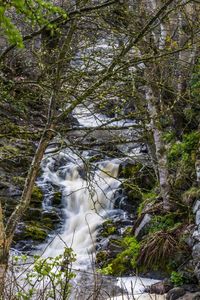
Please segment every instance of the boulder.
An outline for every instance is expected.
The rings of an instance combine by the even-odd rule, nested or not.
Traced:
[[[142,231],[143,233],[149,225],[151,221],[152,217],[150,214],[145,214],[141,221],[139,225],[135,230],[135,236],[138,237],[142,235]]]
[[[166,300],[174,300],[178,299],[184,295],[186,293],[184,289],[180,287],[175,287],[177,288],[174,288],[168,291],[167,295],[166,296]]]
[[[193,293],[189,292],[186,293],[182,296],[177,299],[179,300],[200,300],[200,292]]]
[[[153,284],[145,290],[146,292],[158,294],[164,294],[168,292],[173,287],[171,283],[166,281],[160,281],[162,282],[158,282],[154,284]]]

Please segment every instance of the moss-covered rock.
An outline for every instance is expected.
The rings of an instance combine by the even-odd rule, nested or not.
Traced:
[[[200,199],[200,188],[196,187],[193,187],[191,188],[185,192],[183,193],[182,198],[183,203],[189,206],[193,204],[194,204],[194,202],[198,199]]]
[[[122,186],[123,186],[124,189],[127,196],[128,196],[128,200],[132,203],[136,203],[142,200],[142,193],[140,188],[136,185],[132,183],[132,180],[128,180],[124,181]]]
[[[133,185],[137,185],[139,188],[145,191],[149,190],[153,188],[156,182],[156,178],[155,173],[152,167],[138,163],[133,163],[128,162],[121,164],[119,170],[119,177],[122,177],[131,181]]]
[[[113,220],[108,220],[104,222],[102,226],[101,232],[101,236],[103,237],[107,237],[113,234],[117,233],[117,229],[113,222],[111,221]]]
[[[36,207],[41,207],[42,202],[43,198],[43,194],[41,189],[37,186],[34,186],[31,197],[31,206]]]
[[[25,178],[20,176],[14,176],[12,179],[14,184],[21,188],[22,189],[24,185],[25,182]]]
[[[34,208],[30,207],[30,209],[29,207],[24,215],[23,220],[26,221],[30,221],[34,220],[41,221],[42,215],[42,208]]]
[[[96,258],[96,262],[101,269],[105,264],[107,260],[109,257],[109,255],[107,251],[106,250],[102,250],[102,251],[97,252]]]
[[[26,224],[24,235],[25,238],[31,238],[32,240],[36,240],[41,241],[45,240],[47,236],[47,231],[43,228],[39,222],[33,222],[27,225]]]
[[[54,224],[56,224],[60,222],[61,220],[60,216],[57,210],[55,209],[54,209],[47,211],[43,211],[42,214],[42,219],[44,220],[46,218],[51,219],[51,222]]]
[[[139,217],[143,214],[141,213],[146,213],[148,210],[154,206],[157,200],[158,195],[153,191],[146,193],[142,193],[142,199],[138,207],[137,212]]]
[[[140,245],[139,244],[134,236],[126,236],[122,239],[113,241],[120,250],[115,254],[114,258],[110,259],[107,263],[107,265],[102,268],[102,273],[106,275],[119,275],[132,274],[134,271],[137,264],[137,258],[139,254]]]
[[[41,227],[42,225],[45,229],[50,230],[56,229],[55,228],[55,221],[53,220],[49,217],[42,217],[41,222]]]
[[[53,195],[52,201],[52,205],[55,206],[57,206],[61,204],[62,193],[59,191],[55,191]]]

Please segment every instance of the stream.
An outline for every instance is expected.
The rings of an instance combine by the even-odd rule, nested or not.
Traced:
[[[139,279],[135,277],[120,279],[98,275],[94,267],[96,243],[96,237],[99,226],[106,220],[118,216],[122,220],[126,220],[127,216],[123,210],[114,208],[116,191],[120,188],[121,182],[117,179],[120,163],[127,157],[119,158],[113,158],[105,157],[105,159],[89,163],[96,153],[94,149],[85,150],[80,153],[68,148],[63,149],[54,154],[55,150],[50,147],[42,163],[42,174],[36,183],[44,190],[44,197],[43,208],[50,211],[52,204],[52,195],[53,191],[52,187],[56,187],[62,194],[61,200],[63,224],[58,234],[49,237],[47,244],[43,245],[43,257],[54,257],[63,253],[65,247],[71,247],[76,255],[76,262],[72,265],[77,274],[74,284],[77,288],[73,291],[70,300],[79,299],[83,300],[88,299],[89,295],[94,293],[94,279],[97,285],[101,285],[103,292],[92,299],[107,299],[108,295],[113,296],[125,293],[139,294],[143,291],[145,286],[158,281],[147,279]],[[75,115],[78,120],[80,127],[95,127],[103,124],[111,120],[103,115],[91,115],[89,110],[82,107],[76,110]],[[130,119],[122,122],[111,122],[111,126],[121,126],[133,123]],[[129,144],[128,152],[135,155],[139,152],[135,145],[132,145],[131,152]]]

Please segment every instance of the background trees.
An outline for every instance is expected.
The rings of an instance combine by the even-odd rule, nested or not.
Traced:
[[[108,1],[104,2],[80,1],[75,3],[64,2],[54,5],[46,1],[19,1],[6,2],[0,6],[0,19],[3,35],[1,56],[1,97],[0,101],[2,121],[1,120],[3,144],[8,143],[12,146],[11,139],[23,139],[26,146],[34,140],[38,143],[36,150],[34,145],[30,155],[33,159],[29,169],[30,158],[27,162],[25,186],[18,205],[6,221],[1,217],[1,226],[2,230],[0,259],[3,272],[6,267],[9,249],[17,223],[28,206],[35,181],[43,155],[51,139],[58,134],[66,138],[67,130],[72,130],[75,124],[72,113],[78,105],[83,104],[92,111],[112,109],[109,113],[118,118],[129,117],[137,119],[139,126],[143,129],[142,138],[147,145],[157,178],[164,211],[174,210],[182,195],[196,179],[194,174],[195,162],[198,167],[199,115],[198,85],[195,80],[198,76],[198,41],[199,9],[196,1],[142,1],[128,2]],[[19,157],[23,160],[18,148],[3,148],[3,162],[10,160],[16,162]],[[192,175],[192,180],[188,186],[187,181]]]

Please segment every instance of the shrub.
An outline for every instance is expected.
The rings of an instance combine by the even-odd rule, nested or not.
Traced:
[[[76,276],[72,271],[72,264],[75,260],[75,256],[71,248],[65,248],[64,253],[60,255],[53,258],[45,258],[37,256],[34,256],[34,261],[32,266],[28,269],[26,269],[26,275],[25,279],[22,271],[23,286],[21,289],[19,284],[17,287],[18,291],[15,296],[15,299],[22,300],[29,300],[33,299],[37,300],[42,299],[46,300],[49,299],[60,299],[67,300],[69,297],[71,288],[70,281]],[[25,256],[15,256],[14,260],[17,266],[19,265],[28,264],[27,257]]]

